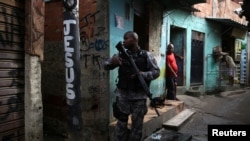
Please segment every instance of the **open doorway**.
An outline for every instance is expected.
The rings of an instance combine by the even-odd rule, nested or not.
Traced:
[[[183,56],[185,58],[184,56],[185,52],[184,53],[185,47],[185,42],[186,38],[185,40],[186,33],[185,29],[173,26],[171,26],[170,33],[170,42],[174,44],[175,48],[174,47],[174,52],[178,55]],[[177,85],[179,86],[183,86],[185,81],[184,82],[184,78],[185,80],[184,75],[185,77],[184,72],[185,72],[184,69],[184,60],[182,60],[178,58],[176,58],[177,63],[178,67],[178,72]]]
[[[149,20],[148,16],[147,3],[144,2],[140,0],[139,1],[135,1],[134,6],[134,11],[135,9],[134,16],[134,30],[139,36],[139,45],[142,49],[149,50]]]
[[[148,27],[147,24],[146,18],[136,15],[134,15],[134,30],[139,36],[139,46],[143,49],[148,50],[149,48],[148,49],[149,43],[149,38],[147,28]]]

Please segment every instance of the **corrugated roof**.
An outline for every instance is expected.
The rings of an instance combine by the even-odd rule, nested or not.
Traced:
[[[211,20],[222,24],[231,26],[236,27],[243,29],[249,30],[248,29],[247,25],[243,24],[228,18],[218,18],[210,17],[206,17],[207,20]]]
[[[206,0],[161,0],[164,4],[171,5],[174,3],[178,3],[176,2],[183,3],[184,2],[190,5],[192,5],[200,3],[206,3]]]

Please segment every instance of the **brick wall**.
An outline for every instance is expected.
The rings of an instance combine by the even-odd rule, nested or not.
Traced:
[[[243,0],[233,0],[235,1],[229,0],[219,0],[221,1],[214,0],[210,0],[212,1],[207,1],[207,3],[203,3],[195,5],[194,7],[200,10],[202,12],[195,12],[194,15],[198,16],[203,18],[208,16],[218,18],[228,18],[233,20],[237,22],[242,24],[246,24],[246,19],[244,18],[241,19],[238,15],[234,13],[234,10],[241,7],[239,3],[238,2]]]

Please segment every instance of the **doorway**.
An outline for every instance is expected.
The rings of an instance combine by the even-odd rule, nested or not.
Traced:
[[[135,1],[134,6],[134,26],[134,30],[139,36],[139,41],[138,43],[141,48],[142,49],[149,50],[149,19],[147,7],[147,3],[146,3],[141,0],[137,0],[139,1]]]
[[[194,31],[192,31],[192,35],[191,50],[191,71],[190,82],[192,86],[197,85],[202,85],[203,83],[203,79],[204,57],[204,40],[205,34],[200,32]]]
[[[170,33],[170,42],[174,44],[175,48],[174,46],[174,52],[178,55],[183,56],[181,57],[186,58],[184,57],[185,51],[184,51],[185,49],[185,43],[186,37],[185,39],[186,33],[185,29],[176,27],[175,26],[171,26]],[[184,65],[184,60],[179,59],[181,58],[176,58],[176,62],[178,67],[178,71],[177,75],[178,75],[177,81],[177,85],[179,86],[183,86],[185,81],[183,80],[185,79],[184,76],[185,76],[184,73],[185,72],[184,69],[185,68]]]

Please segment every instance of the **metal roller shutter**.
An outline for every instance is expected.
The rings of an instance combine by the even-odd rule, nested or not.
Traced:
[[[24,42],[25,20],[24,1],[12,0],[1,0],[0,3],[0,141],[11,140],[24,140]]]

